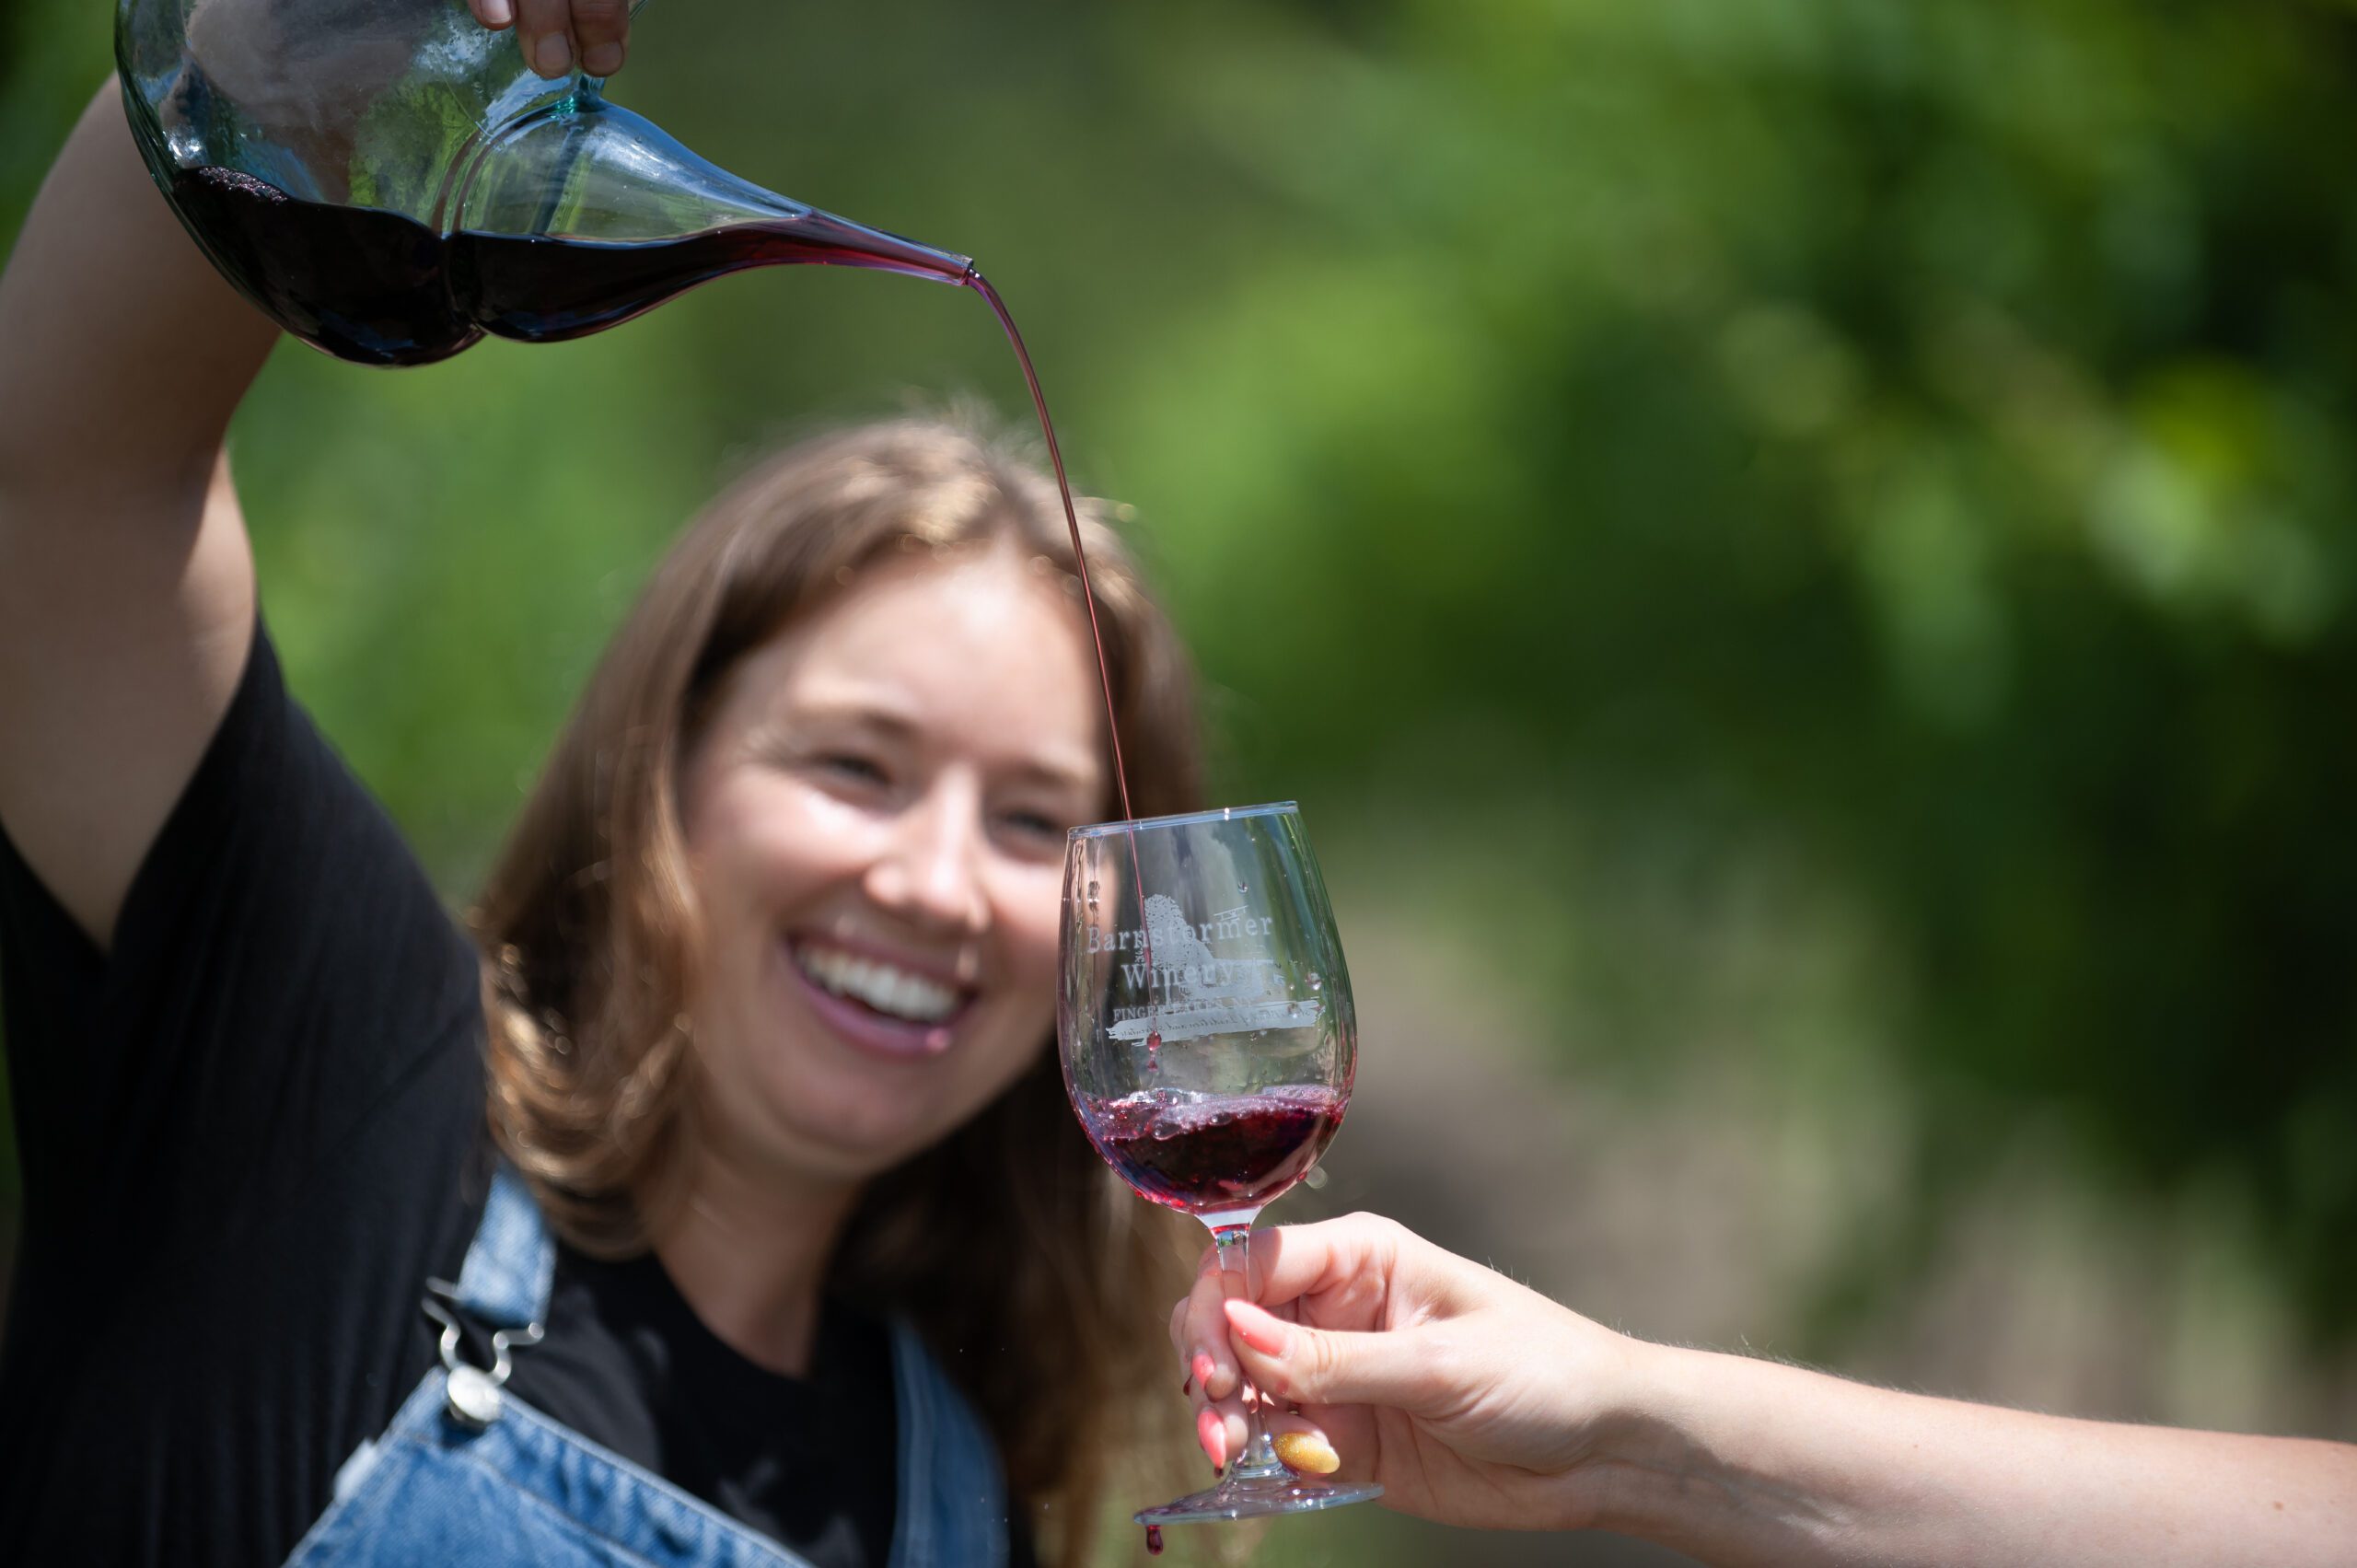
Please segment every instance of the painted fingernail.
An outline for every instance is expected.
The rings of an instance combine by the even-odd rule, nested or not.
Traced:
[[[1190,1368],[1193,1379],[1203,1386],[1207,1391],[1215,1365],[1206,1352],[1198,1349],[1193,1354]]]
[[[1321,1475],[1333,1474],[1339,1468],[1339,1456],[1324,1438],[1316,1434],[1296,1432],[1278,1434],[1271,1441],[1279,1458],[1291,1469]]]
[[[538,40],[533,46],[533,58],[538,73],[547,76],[561,75],[568,69],[571,57],[569,41],[563,33],[551,33]]]
[[[1197,1423],[1199,1439],[1216,1469],[1224,1466],[1226,1450],[1226,1436],[1224,1423],[1216,1411],[1207,1408],[1198,1413]]]
[[[1233,1331],[1253,1349],[1266,1355],[1283,1354],[1285,1341],[1285,1324],[1254,1304],[1232,1299],[1223,1305]]]
[[[481,15],[485,25],[494,29],[506,28],[513,23],[514,16],[510,0],[482,0]]]
[[[584,69],[590,75],[599,76],[609,75],[620,69],[623,62],[623,50],[621,44],[604,41],[586,51],[583,60]]]

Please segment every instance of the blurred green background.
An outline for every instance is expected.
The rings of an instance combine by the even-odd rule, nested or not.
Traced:
[[[614,93],[726,167],[807,201],[978,256],[1026,327],[1082,486],[1123,500],[1212,683],[1225,798],[1299,797],[1320,841],[1364,995],[1363,1090],[1323,1189],[1276,1212],[1374,1204],[1631,1331],[1785,1353],[1906,1384],[2078,1412],[2357,1436],[2357,6],[2341,0],[1382,0],[818,6],[668,0],[646,12]],[[271,617],[298,689],[457,900],[472,885],[601,641],[675,527],[744,462],[807,425],[971,393],[1020,415],[1021,385],[986,310],[966,293],[873,275],[783,269],[726,280],[607,336],[551,349],[490,343],[432,370],[372,374],[283,348],[234,433]],[[12,237],[52,152],[109,63],[109,8],[87,0],[17,0],[0,21],[0,237]],[[1272,1528],[1271,1561],[1667,1562],[1614,1541],[1484,1540],[1365,1512]]]

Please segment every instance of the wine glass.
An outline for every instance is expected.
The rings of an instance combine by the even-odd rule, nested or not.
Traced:
[[[1229,1295],[1245,1294],[1250,1229],[1258,1212],[1307,1175],[1339,1128],[1353,1081],[1356,1032],[1350,987],[1325,886],[1291,802],[1080,827],[1069,832],[1062,894],[1059,1035],[1065,1084],[1077,1116],[1098,1154],[1144,1199],[1199,1217],[1213,1233]],[[1257,1408],[1248,1409],[1248,1440],[1217,1487],[1132,1516],[1146,1526],[1318,1510],[1380,1496],[1381,1488],[1295,1475],[1276,1458]]]

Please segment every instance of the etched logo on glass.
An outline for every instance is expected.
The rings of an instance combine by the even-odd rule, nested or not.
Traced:
[[[1144,1003],[1119,1007],[1108,1031],[1117,1040],[1144,1040],[1155,1034],[1166,1044],[1220,1035],[1306,1027],[1319,1017],[1319,998],[1297,999],[1289,993],[1283,970],[1266,951],[1262,938],[1271,934],[1274,923],[1248,912],[1245,905],[1223,911],[1202,922],[1190,922],[1173,897],[1153,893],[1144,902],[1144,927],[1109,934],[1091,929],[1088,950],[1120,953],[1121,977],[1128,994],[1144,993]]]

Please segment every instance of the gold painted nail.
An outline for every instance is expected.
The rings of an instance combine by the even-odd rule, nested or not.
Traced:
[[[1340,1467],[1339,1454],[1322,1438],[1310,1433],[1286,1433],[1272,1437],[1272,1446],[1279,1458],[1289,1468],[1296,1471],[1323,1475],[1333,1474]]]

